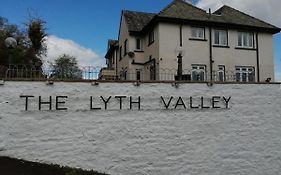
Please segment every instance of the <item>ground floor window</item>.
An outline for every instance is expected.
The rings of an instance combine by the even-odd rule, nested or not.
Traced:
[[[217,80],[221,82],[225,81],[225,66],[223,65],[219,65],[218,67]]]
[[[136,69],[136,80],[141,80],[141,74],[142,70],[140,69]]]
[[[192,81],[205,81],[206,71],[206,65],[192,65]]]
[[[236,81],[239,82],[254,82],[255,80],[255,74],[254,67],[243,67],[237,66],[236,69]]]

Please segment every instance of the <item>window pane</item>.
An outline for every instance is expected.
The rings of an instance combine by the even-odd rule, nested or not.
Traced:
[[[248,40],[248,47],[253,47],[253,35],[249,33]]]
[[[199,78],[200,81],[204,81],[205,77],[204,79],[205,75],[204,77],[205,74],[204,71],[200,71]]]
[[[192,79],[193,81],[197,81],[198,79],[197,73],[198,72],[194,71],[192,73]]]
[[[242,33],[238,33],[238,46],[242,46]]]
[[[204,29],[203,28],[199,28],[198,31],[198,37],[200,38],[204,38]]]
[[[221,31],[221,45],[227,45],[227,35],[226,31]]]
[[[141,79],[141,74],[140,70],[137,70],[136,75],[136,79],[139,80]]]
[[[192,28],[192,37],[195,38],[197,37],[197,32],[196,28]]]
[[[244,72],[242,74],[242,81],[245,82],[247,81],[247,74],[248,73]]]
[[[254,78],[255,80],[254,76],[254,72],[252,72],[248,74],[248,78],[249,82],[254,82]]]
[[[239,82],[240,80],[240,73],[238,71],[236,74],[236,81]]]
[[[136,49],[139,50],[141,49],[141,43],[139,38],[137,38],[136,41]]]
[[[219,81],[224,81],[224,73],[223,72],[219,72]]]
[[[220,36],[219,31],[215,31],[215,44],[219,45],[220,44],[219,39],[220,41]]]

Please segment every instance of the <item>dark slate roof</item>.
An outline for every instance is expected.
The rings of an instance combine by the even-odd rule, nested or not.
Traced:
[[[174,18],[181,19],[194,20],[198,20],[203,21],[208,20],[208,16],[206,12],[206,11],[203,10],[194,6],[193,5],[183,1],[184,0],[175,0],[171,3],[158,14],[158,16],[163,17]]]
[[[124,17],[125,17],[129,32],[130,31],[140,32],[152,19],[156,14],[152,13],[139,12],[124,10],[123,13]]]
[[[209,23],[214,23],[226,25],[231,25],[247,27],[252,27],[265,29],[269,29],[270,32],[276,33],[280,32],[280,28],[277,27],[244,13],[228,6],[224,6],[214,12],[211,16],[203,10],[188,3],[181,0],[173,0],[170,4],[157,14],[153,13],[149,13],[129,11],[123,11],[124,16],[125,16],[128,27],[130,32],[140,32],[154,19],[160,18],[163,19],[178,19],[190,21],[204,22]]]
[[[215,21],[220,22],[228,23],[233,24],[249,26],[267,28],[273,28],[271,29],[277,28],[277,27],[263,21],[251,16],[233,8],[225,5],[213,13],[214,14],[219,15],[219,18],[216,18]]]

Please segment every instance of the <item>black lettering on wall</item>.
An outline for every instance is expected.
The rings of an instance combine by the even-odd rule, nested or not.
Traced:
[[[43,97],[39,96],[39,103],[38,107],[39,105],[39,110],[41,110],[42,106],[40,105],[49,105],[49,110],[52,110],[52,96],[49,96],[49,101],[42,101],[42,98]]]
[[[28,111],[28,101],[29,103],[28,99],[30,98],[34,98],[34,96],[22,95],[21,94],[20,98],[25,98],[25,111]]]
[[[168,104],[167,104],[165,100],[161,95],[161,99],[166,109],[169,109],[169,107],[171,103],[171,102],[174,97],[170,97]]]
[[[213,97],[212,98],[212,108],[214,109],[218,109],[222,107],[215,105],[220,102],[221,98],[220,96],[215,96]]]
[[[59,104],[64,104],[67,102],[63,101],[60,101],[60,99],[66,99],[69,97],[67,96],[56,96],[56,110],[68,110],[68,108],[64,107],[60,107]]]
[[[115,96],[116,99],[119,99],[120,109],[121,111],[122,109],[122,99],[127,98],[126,96]]]
[[[93,107],[93,98],[94,97],[90,96],[90,110],[101,110],[101,107]]]
[[[185,110],[186,108],[186,106],[182,98],[183,97],[179,97],[179,98],[175,106],[175,108],[176,110],[178,106],[183,106]]]
[[[112,97],[111,95],[108,99],[105,99],[102,95],[101,97],[102,101],[103,101],[105,106],[105,110],[107,110],[107,104],[110,100]]]
[[[230,108],[229,107],[229,103],[231,99],[231,97],[228,98],[224,97],[223,98],[224,100],[226,105],[226,109]]]
[[[141,98],[139,95],[138,100],[138,101],[133,102],[132,99],[132,97],[130,97],[130,109],[132,109],[132,105],[134,104],[138,104],[138,110],[140,110],[141,106]]]

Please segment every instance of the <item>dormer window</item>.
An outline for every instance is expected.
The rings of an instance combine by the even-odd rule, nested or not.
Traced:
[[[238,32],[238,47],[247,48],[253,48],[253,33],[251,32]]]

